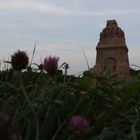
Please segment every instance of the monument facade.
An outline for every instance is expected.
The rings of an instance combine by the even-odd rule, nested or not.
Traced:
[[[105,75],[111,76],[112,75],[116,75],[116,79],[119,80],[125,80],[129,79],[130,75],[129,74],[130,67],[129,69],[128,51],[125,40],[125,35],[123,31],[118,25],[116,21],[117,20],[108,20],[106,26],[102,31],[100,34],[100,38],[98,43],[96,47],[97,54],[96,55],[96,63],[93,69],[92,68],[92,72],[97,74],[98,75],[102,74]]]

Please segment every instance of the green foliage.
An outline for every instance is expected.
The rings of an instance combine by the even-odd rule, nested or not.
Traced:
[[[121,140],[119,139],[128,140],[136,140],[140,139],[140,92],[140,79],[137,75],[137,78],[133,78],[132,82],[130,82],[124,85],[117,85],[116,81],[113,81],[104,77],[94,76],[88,72],[84,73],[82,77],[69,76],[65,74],[63,75],[62,71],[59,70],[53,77],[43,71],[39,72],[35,71],[30,69],[24,72],[11,70],[0,71],[0,101],[7,106],[8,111],[10,112],[9,115],[15,119],[17,126],[17,132],[25,140],[79,140],[77,139],[86,140]],[[69,118],[76,115],[80,115],[86,117],[90,122],[91,130],[89,134],[85,136],[81,137],[77,137],[72,133],[69,124]]]

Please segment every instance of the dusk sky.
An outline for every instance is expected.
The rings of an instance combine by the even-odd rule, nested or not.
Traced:
[[[60,57],[59,65],[66,61],[70,66],[69,71],[70,74],[74,74],[78,73],[87,69],[86,62],[82,50],[83,49],[87,57],[90,67],[94,66],[96,58],[96,46],[99,40],[99,35],[102,30],[106,25],[106,21],[112,19],[116,19],[119,26],[125,33],[126,43],[129,50],[129,60],[130,64],[140,65],[140,0],[119,0],[115,1],[111,0],[0,0],[0,57],[1,61],[10,59],[12,53],[19,49],[24,50],[31,56],[35,42],[37,42],[36,51],[35,55],[34,62],[40,63],[44,57],[51,55]]]

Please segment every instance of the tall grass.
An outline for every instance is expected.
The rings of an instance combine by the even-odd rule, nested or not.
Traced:
[[[30,69],[27,68],[25,71],[16,71],[12,69],[3,69],[0,73],[0,102],[7,106],[8,114],[9,118],[11,118],[15,120],[16,125],[14,129],[17,136],[21,136],[23,140],[92,140],[120,140],[118,139],[127,140],[136,140],[140,139],[140,93],[140,77],[137,75],[134,77],[132,82],[122,85],[117,88],[113,81],[110,81],[111,79],[100,76],[91,75],[90,73],[86,72],[80,77],[76,77],[72,75],[67,75],[67,70],[68,66],[67,63],[64,63],[53,76],[44,71],[40,70],[40,71],[33,69],[30,64]],[[74,116],[81,116],[87,119],[90,123],[90,132],[85,135],[75,135],[78,133],[73,131],[69,123],[70,118]],[[3,133],[10,136],[11,131],[10,127],[3,129],[7,125],[0,125],[0,132],[4,129],[7,133]],[[98,84],[94,85],[93,80],[96,80]],[[64,73],[60,70],[64,67]],[[3,135],[0,133],[0,138],[1,140]],[[33,56],[35,52],[35,48],[34,47]],[[9,136],[9,140],[13,140],[10,138]],[[2,124],[1,119],[0,122]]]

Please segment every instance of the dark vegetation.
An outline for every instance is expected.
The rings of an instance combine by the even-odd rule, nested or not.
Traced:
[[[116,82],[109,77],[105,77],[93,75],[86,71],[82,76],[76,77],[73,75],[67,75],[68,64],[64,63],[59,70],[58,63],[59,58],[55,57],[47,57],[42,64],[38,65],[36,64],[37,68],[33,68],[29,61],[25,52],[19,51],[13,54],[10,63],[12,67],[8,69],[5,69],[0,72],[0,140],[139,140],[140,138],[140,77],[137,71],[131,69],[131,81]],[[96,81],[96,85],[94,85],[94,81]]]

